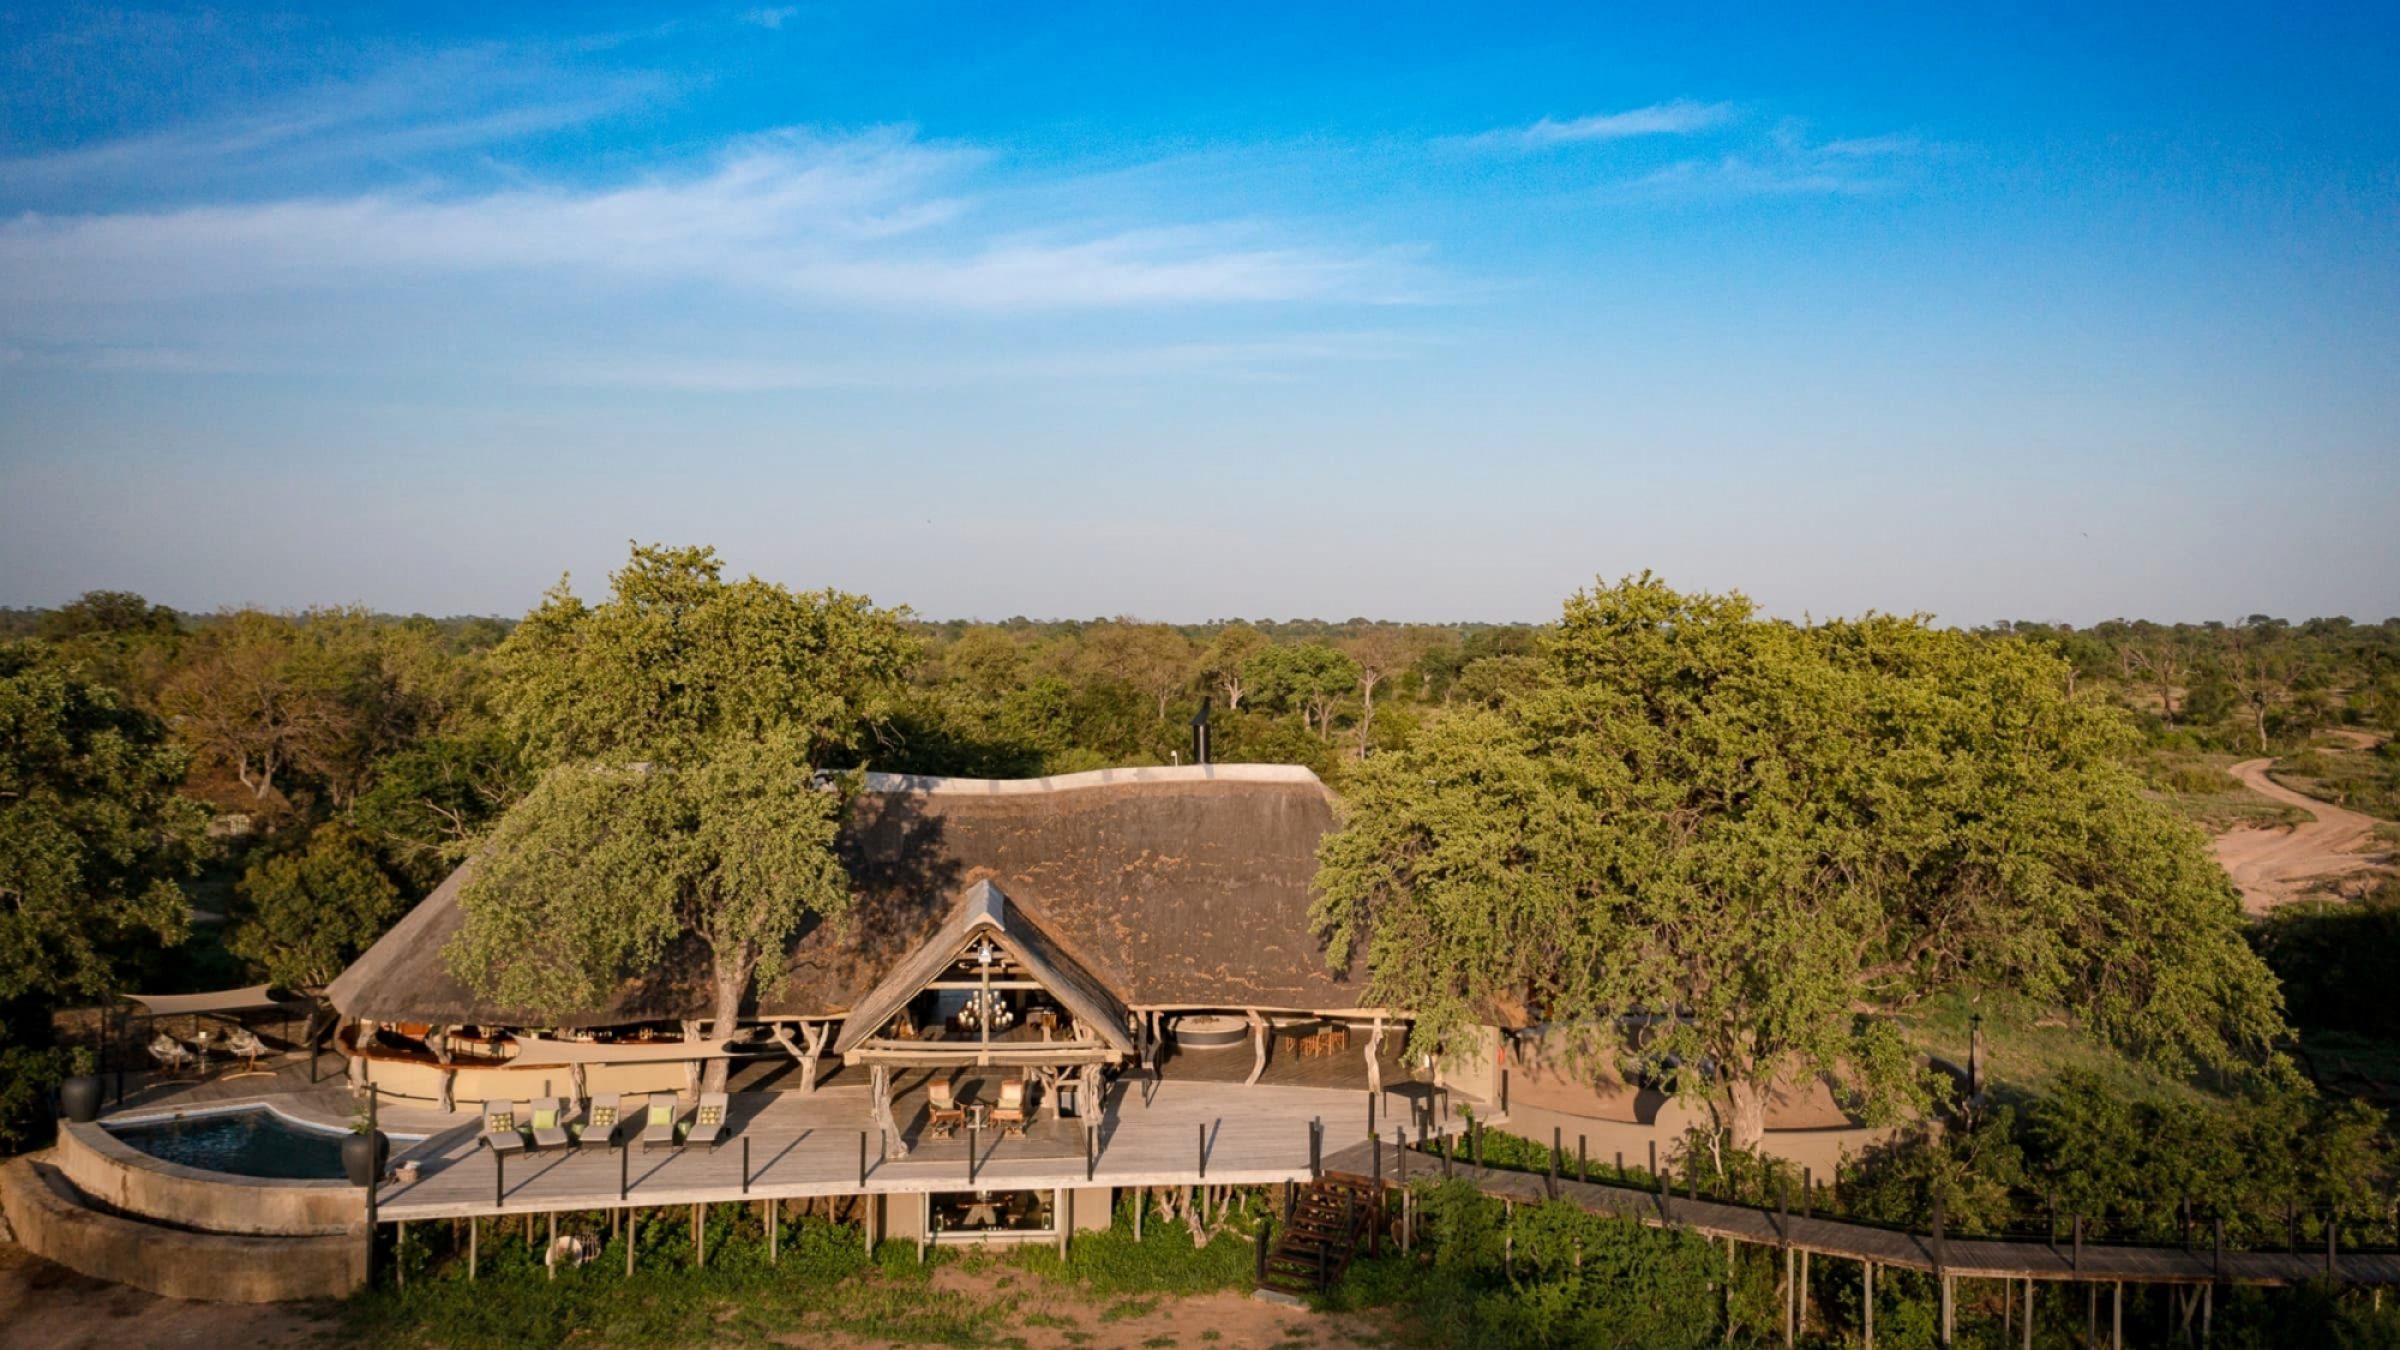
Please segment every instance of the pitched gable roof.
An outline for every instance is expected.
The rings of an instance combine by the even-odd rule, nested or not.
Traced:
[[[845,1054],[878,1031],[932,980],[941,976],[980,934],[1011,956],[1078,1019],[1121,1053],[1132,1054],[1135,1048],[1127,1030],[1128,1009],[1114,991],[1081,967],[1021,911],[1012,912],[1004,893],[987,879],[976,882],[960,898],[947,921],[852,1008],[832,1046],[833,1054]]]

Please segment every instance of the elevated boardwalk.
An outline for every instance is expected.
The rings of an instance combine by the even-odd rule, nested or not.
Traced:
[[[2101,1283],[2290,1285],[2330,1277],[2361,1286],[2400,1285],[2400,1251],[2312,1252],[2225,1252],[2219,1261],[2211,1249],[2083,1244],[2079,1265],[2071,1242],[1934,1237],[1855,1223],[1776,1212],[1561,1177],[1555,1184],[1557,1198],[1592,1211],[1700,1233],[1704,1236],[1963,1278]],[[1551,1184],[1544,1175],[1481,1167],[1454,1159],[1449,1175],[1492,1197],[1530,1204],[1549,1199]],[[1325,1171],[1399,1184],[1401,1149],[1378,1145],[1363,1140],[1325,1153]],[[1443,1174],[1440,1158],[1411,1151],[1406,1153],[1406,1176],[1410,1181]]]

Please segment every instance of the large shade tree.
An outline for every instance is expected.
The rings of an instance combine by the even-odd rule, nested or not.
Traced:
[[[115,994],[140,950],[178,943],[185,934],[190,902],[177,880],[191,871],[205,823],[205,810],[175,793],[189,759],[155,718],[126,706],[116,691],[88,680],[80,666],[57,664],[36,644],[0,645],[0,1149],[38,1136],[44,1096],[62,1066],[51,1046],[51,1014],[60,1003]]]
[[[849,909],[849,883],[833,852],[842,798],[819,781],[818,770],[857,749],[870,727],[889,715],[914,648],[898,613],[839,592],[799,593],[753,578],[728,583],[712,549],[637,547],[605,602],[586,604],[561,583],[493,655],[495,705],[543,775],[493,830],[460,897],[465,923],[445,956],[460,977],[506,1005],[553,1017],[596,1010],[688,936],[706,945],[712,972],[713,1034],[730,1033],[763,955],[780,948],[812,914],[837,922]],[[722,1088],[726,1066],[710,1060],[705,1086]]]
[[[1524,692],[1441,721],[1406,750],[1370,759],[1357,774],[1345,827],[1323,845],[1318,912],[1338,964],[1365,942],[1375,999],[1420,1010],[1418,1034],[1436,1041],[1480,1020],[1521,1015],[1578,1028],[1596,1054],[1638,1061],[1711,1101],[1737,1145],[1758,1142],[1771,1089],[1819,1073],[1843,1082],[1871,1114],[1889,1115],[1920,1099],[1893,1018],[1933,994],[1963,986],[2005,987],[2076,1010],[2094,1030],[2170,1066],[2229,1067],[2261,1058],[2282,1024],[2275,981],[2240,939],[2238,901],[2196,832],[2147,799],[2120,760],[2129,734],[2120,715],[2071,695],[2065,666],[2041,649],[1884,616],[1803,626],[1760,618],[1741,596],[1681,595],[1647,576],[1574,596],[1541,656],[1541,679]]]

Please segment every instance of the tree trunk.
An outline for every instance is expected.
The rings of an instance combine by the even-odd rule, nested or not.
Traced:
[[[1362,712],[1359,728],[1359,755],[1362,760],[1367,757],[1373,717],[1373,690],[1378,680],[1371,678],[1362,678]]]
[[[1727,1106],[1725,1125],[1734,1147],[1745,1150],[1755,1150],[1763,1140],[1765,1129],[1764,1120],[1767,1094],[1764,1087],[1748,1079],[1733,1079],[1726,1084]]]
[[[756,943],[744,942],[729,953],[721,953],[716,963],[716,993],[710,1035],[720,1041],[731,1037],[737,1028],[741,1000],[748,987],[758,952]],[[725,1092],[729,1071],[729,1062],[724,1056],[715,1056],[706,1061],[701,1091]]]

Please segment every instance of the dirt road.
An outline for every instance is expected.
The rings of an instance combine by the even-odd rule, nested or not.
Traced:
[[[2378,822],[2374,818],[2306,796],[2272,781],[2267,772],[2274,760],[2263,757],[2237,763],[2228,772],[2258,794],[2308,812],[2314,819],[2291,829],[2240,828],[2219,836],[2214,842],[2216,855],[2243,895],[2245,911],[2258,915],[2304,896],[2314,881],[2367,869],[2379,862],[2372,833]]]

